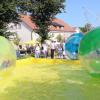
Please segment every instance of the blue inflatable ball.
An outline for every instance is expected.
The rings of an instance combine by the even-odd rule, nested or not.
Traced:
[[[68,38],[65,43],[65,52],[66,54],[69,58],[75,60],[73,59],[78,59],[78,50],[80,42],[84,35],[83,33],[79,32],[80,33],[75,33]]]

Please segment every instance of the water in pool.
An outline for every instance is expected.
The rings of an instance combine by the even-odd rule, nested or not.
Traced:
[[[100,94],[99,96],[100,90],[100,79],[95,77],[93,77],[76,61],[57,60],[52,60],[46,59],[48,60],[41,59],[37,59],[29,58],[25,60],[18,60],[17,62],[17,66],[15,67],[11,67],[5,70],[2,70],[0,73],[0,100],[100,100]]]

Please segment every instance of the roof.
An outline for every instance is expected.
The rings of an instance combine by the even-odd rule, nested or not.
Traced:
[[[75,28],[74,28],[67,24],[62,20],[57,18],[55,18],[54,20],[53,18],[51,25],[53,27],[50,27],[50,31],[55,31],[68,32],[75,32]],[[37,29],[36,24],[32,21],[30,16],[28,15],[21,15],[20,20],[21,18],[21,22],[22,21],[26,24],[31,28],[34,30]],[[61,28],[62,27],[64,28]]]
[[[26,15],[21,15],[20,20],[21,18],[21,22],[22,21],[26,24],[31,28],[33,29],[33,30],[37,28],[35,23],[33,23],[30,16]]]
[[[59,26],[60,27],[64,27],[64,26],[56,22],[51,22],[50,26],[51,25],[55,26],[53,27]]]
[[[63,27],[64,25],[63,30],[61,29],[56,29],[59,31],[71,32],[75,32],[75,28],[74,28],[67,24],[62,20],[57,18],[53,19],[53,22],[55,22],[62,25]],[[53,26],[51,30],[56,30],[55,26],[54,28]]]

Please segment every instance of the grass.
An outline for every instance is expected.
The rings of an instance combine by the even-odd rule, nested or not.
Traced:
[[[93,77],[82,67],[80,65],[79,61],[72,61],[60,60],[54,59],[56,60],[48,59],[39,59],[27,58],[29,59],[18,60],[16,66],[17,67],[12,67],[5,69],[0,72],[0,100],[100,100],[100,79],[98,78]]]

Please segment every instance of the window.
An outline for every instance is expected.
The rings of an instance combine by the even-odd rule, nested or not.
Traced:
[[[21,29],[21,24],[17,24],[17,29]]]
[[[63,28],[65,27],[61,27],[61,30],[65,29]]]

